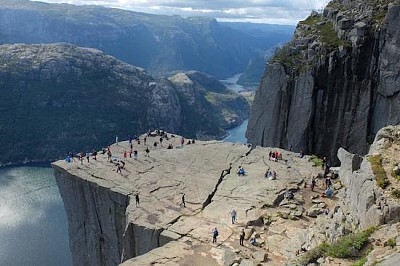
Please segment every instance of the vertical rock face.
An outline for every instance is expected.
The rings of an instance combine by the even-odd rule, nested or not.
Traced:
[[[370,4],[355,0],[351,1],[337,1],[330,2],[322,14],[313,14],[298,25],[292,41],[279,52],[275,56],[267,66],[256,95],[250,116],[247,137],[252,144],[267,146],[276,146],[328,156],[337,163],[336,154],[339,147],[344,147],[354,153],[365,154],[367,150],[367,142],[382,126],[400,123],[399,100],[399,88],[395,84],[399,81],[400,35],[399,25],[400,7],[399,1],[376,1]]]
[[[122,255],[120,251],[129,252],[132,241],[128,241],[124,240],[123,236],[126,226],[125,212],[129,201],[129,196],[121,191],[114,191],[73,175],[58,167],[54,166],[56,181],[63,199],[68,218],[69,225],[70,247],[73,257],[74,265],[116,265],[120,263]]]

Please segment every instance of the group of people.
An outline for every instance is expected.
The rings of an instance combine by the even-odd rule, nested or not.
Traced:
[[[280,158],[281,160],[282,156],[278,151],[272,152],[274,151],[270,151],[269,154],[269,160],[272,161],[277,162]]]

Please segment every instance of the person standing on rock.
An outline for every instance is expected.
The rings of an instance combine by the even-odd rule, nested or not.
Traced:
[[[185,207],[185,194],[183,194],[181,200],[180,206],[184,205],[182,206]]]
[[[134,159],[137,160],[138,158],[138,151],[136,150],[135,149],[133,153],[134,155]]]
[[[236,220],[237,214],[236,210],[234,208],[230,213],[231,217],[231,221],[233,225],[234,224]]]
[[[126,161],[127,157],[127,153],[125,149],[124,151],[123,156],[124,157],[124,161]]]
[[[311,191],[315,191],[314,190],[316,183],[316,178],[314,177],[312,177],[311,186]]]
[[[239,241],[241,246],[245,246],[244,245],[245,232],[243,228],[240,234],[240,240]]]
[[[119,141],[118,136],[117,134],[115,140],[117,147],[118,145],[118,139]]]
[[[87,150],[86,154],[86,158],[88,163],[89,163],[90,154]]]
[[[136,208],[139,204],[139,194],[136,194],[135,196]]]
[[[149,157],[149,155],[150,151],[148,147],[147,147],[145,151],[148,157]]]
[[[217,238],[219,234],[217,228],[214,228],[212,231],[213,242],[211,243],[216,243],[217,242]]]

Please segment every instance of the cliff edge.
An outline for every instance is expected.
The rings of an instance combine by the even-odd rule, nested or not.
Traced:
[[[334,163],[338,162],[336,154],[340,146],[354,153],[366,154],[368,150],[368,143],[372,143],[373,138],[379,129],[387,125],[399,123],[399,87],[395,84],[399,83],[400,55],[400,33],[399,29],[400,1],[381,1],[335,0],[330,2],[321,14],[314,12],[305,20],[300,22],[291,41],[279,51],[269,62],[266,67],[252,107],[247,134],[250,143],[263,146],[275,146],[327,157]]]

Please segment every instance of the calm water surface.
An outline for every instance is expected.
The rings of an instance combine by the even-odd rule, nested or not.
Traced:
[[[63,203],[58,190],[52,170],[49,165],[41,166],[28,166],[0,167],[0,265],[13,266],[44,266],[51,265],[68,266],[72,265],[71,255],[68,244],[67,219]]]

